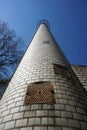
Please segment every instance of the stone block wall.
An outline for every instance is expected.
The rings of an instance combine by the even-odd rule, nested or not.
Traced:
[[[82,84],[87,91],[87,66],[76,65],[72,65],[72,68],[79,79]]]

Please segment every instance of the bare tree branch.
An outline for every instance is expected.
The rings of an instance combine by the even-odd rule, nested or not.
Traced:
[[[9,72],[9,70],[8,72],[9,68],[13,68],[13,66],[17,66],[21,59],[25,49],[24,46],[24,42],[22,38],[21,37],[17,37],[15,32],[13,31],[15,30],[11,30],[7,23],[0,21],[0,78],[1,80],[3,76],[4,77],[8,76]]]

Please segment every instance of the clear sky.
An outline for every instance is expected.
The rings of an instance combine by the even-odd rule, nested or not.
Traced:
[[[45,19],[49,21],[51,27],[51,31],[57,41],[71,64],[76,64],[87,65],[87,0],[0,0],[0,20],[2,20],[6,22],[15,30],[18,35],[21,35],[26,42],[26,44],[28,44],[32,38],[36,30],[36,26],[38,21],[42,19]]]

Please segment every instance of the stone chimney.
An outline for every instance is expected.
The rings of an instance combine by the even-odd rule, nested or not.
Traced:
[[[77,77],[71,68],[71,67],[68,61],[54,38],[51,33],[49,23],[45,20],[43,20],[39,22],[38,28],[25,54],[13,76],[0,102],[0,130],[87,130],[87,94],[85,90]]]

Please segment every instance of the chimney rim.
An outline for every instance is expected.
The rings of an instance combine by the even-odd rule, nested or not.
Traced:
[[[37,26],[38,28],[41,24],[45,24],[50,31],[50,22],[49,24],[48,20],[42,19],[43,20],[39,20],[38,24],[37,22]]]

